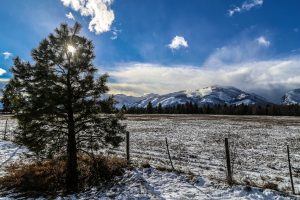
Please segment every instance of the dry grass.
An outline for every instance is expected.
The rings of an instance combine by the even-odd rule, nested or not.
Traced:
[[[274,190],[279,191],[278,184],[271,182],[269,180],[262,178],[263,182],[264,183],[260,184],[252,180],[248,179],[241,180],[237,181],[239,180],[234,180],[234,184],[237,185],[245,185],[247,187],[254,187],[264,189],[270,189]],[[283,192],[288,192],[284,190],[283,190]]]
[[[54,159],[28,164],[20,163],[11,165],[7,169],[7,175],[0,178],[0,187],[3,193],[6,191],[13,190],[26,196],[35,197],[44,195],[49,196],[65,193],[66,160]],[[79,187],[81,191],[91,186],[100,186],[108,182],[113,180],[115,176],[119,176],[123,174],[124,170],[127,166],[126,160],[115,156],[111,157],[97,156],[92,159],[90,157],[80,156],[78,159],[79,181]]]
[[[140,164],[140,167],[143,168],[150,168],[152,166],[148,163],[150,162],[144,162]]]
[[[22,163],[14,164],[8,167],[7,170],[8,175],[4,176],[5,177],[0,178],[0,184],[2,189],[11,190],[15,190],[19,192],[24,192],[30,195],[41,193],[50,194],[63,189],[65,184],[65,168],[66,164],[64,161],[56,160],[49,160],[42,162],[38,162],[31,164],[24,164]]]
[[[125,168],[127,168],[127,162],[125,159],[114,156],[106,157],[102,156],[98,156],[93,159],[91,159],[88,157],[81,157],[81,159],[79,159],[79,170],[81,174],[80,178],[81,180],[81,184],[86,184],[81,186],[83,187],[94,186],[104,182],[112,180],[115,176],[119,176],[123,174]]]
[[[278,184],[270,182],[265,183],[262,187],[262,188],[266,189],[270,189],[274,190],[279,191],[278,186]]]

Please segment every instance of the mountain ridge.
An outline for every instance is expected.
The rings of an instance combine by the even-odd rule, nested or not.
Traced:
[[[296,104],[300,105],[300,88],[292,90],[291,90],[286,93],[282,98],[282,100],[281,104],[286,105],[296,105]]]
[[[209,105],[225,104],[228,105],[242,105],[240,104],[249,105],[261,105],[274,104],[264,98],[260,96],[253,93],[248,93],[237,88],[230,86],[222,86],[215,85],[211,86],[194,90],[183,90],[169,93],[161,95],[157,94],[150,94],[139,97],[132,98],[132,96],[127,96],[130,97],[126,99],[126,95],[120,94],[114,95],[115,99],[118,103],[116,105],[117,108],[121,108],[124,104],[127,107],[139,107],[144,108],[151,102],[154,107],[157,107],[160,103],[163,107],[174,106],[180,104],[190,103],[191,102],[200,106]]]

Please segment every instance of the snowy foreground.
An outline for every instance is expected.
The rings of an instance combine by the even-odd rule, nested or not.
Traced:
[[[169,172],[162,172],[152,168],[147,168],[140,170],[136,169],[128,172],[124,175],[117,185],[112,188],[107,192],[103,193],[104,192],[97,193],[97,191],[92,191],[80,194],[77,198],[82,199],[91,199],[95,198],[104,199],[158,199],[162,200],[167,199],[176,199],[180,200],[197,199],[209,199],[213,200],[232,199],[279,199],[277,200],[291,199],[291,197],[284,197],[273,191],[269,190],[264,190],[242,187],[235,187],[231,188],[225,187],[217,187],[211,182],[200,177],[194,182],[190,182],[188,178],[185,176]]]
[[[137,168],[131,171],[127,171],[122,177],[119,177],[118,184],[107,191],[98,191],[95,189],[91,189],[90,191],[79,194],[66,197],[57,197],[57,199],[271,199],[292,199],[292,197],[285,197],[274,191],[254,188],[250,188],[242,186],[237,186],[230,188],[225,185],[215,185],[214,182],[208,180],[201,177],[196,177],[193,181],[188,178],[188,176],[170,172],[165,172],[159,171],[153,168],[137,169]],[[21,153],[26,151],[26,149],[18,146],[10,142],[4,141],[0,141],[0,160],[3,165],[9,162],[12,162],[22,158]],[[13,199],[14,194],[10,194],[12,196],[2,197],[0,199]],[[1,175],[4,175],[4,169],[2,165],[1,170]]]
[[[242,184],[258,185],[260,187],[272,184],[280,191],[291,192],[286,147],[288,143],[290,147],[291,159],[296,193],[300,193],[300,117],[245,116],[222,116],[200,115],[132,115],[127,118],[128,129],[130,133],[131,149],[131,158],[137,162],[148,162],[154,166],[159,166],[170,167],[170,165],[166,151],[165,137],[168,137],[170,152],[173,162],[175,168],[186,172],[190,171],[197,175],[200,175],[216,182],[223,182],[226,178],[224,138],[229,138],[231,160],[233,167],[233,178],[238,182]],[[120,149],[115,151],[120,154],[125,151],[123,144]]]
[[[223,148],[223,137],[229,137],[230,141],[236,141],[236,148],[239,155],[235,158],[234,179],[261,181],[270,181],[278,184],[279,188],[289,190],[289,180],[286,165],[284,146],[289,143],[293,152],[292,159],[294,164],[296,193],[299,189],[299,181],[297,169],[299,158],[297,143],[300,131],[299,118],[291,118],[283,117],[279,118],[265,117],[239,117],[197,116],[183,115],[181,116],[129,116],[127,121],[129,131],[131,132],[132,158],[135,163],[149,162],[153,166],[170,167],[165,150],[164,137],[168,137],[173,161],[176,169],[184,170],[184,174],[162,171],[152,168],[135,168],[131,171],[127,171],[123,176],[119,177],[116,185],[106,191],[94,189],[76,195],[65,197],[57,197],[57,199],[264,199],[268,200],[275,199],[300,199],[300,196],[286,196],[273,190],[241,186],[228,187],[224,182],[225,178]],[[4,167],[17,160],[28,161],[22,156],[22,152],[29,152],[25,148],[8,141],[0,140],[0,176],[5,175]],[[125,150],[121,147],[110,151],[120,154]],[[0,199],[13,199],[14,194]],[[194,172],[193,179],[188,175],[188,171]],[[247,140],[247,145],[241,142]]]

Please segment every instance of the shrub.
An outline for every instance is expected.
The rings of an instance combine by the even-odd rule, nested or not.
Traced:
[[[141,164],[141,168],[150,168],[152,166],[148,163],[150,162],[144,162],[142,163]]]
[[[22,163],[14,164],[8,167],[7,170],[8,175],[0,178],[0,184],[2,189],[4,188],[9,190],[13,189],[19,192],[26,192],[31,196],[39,193],[50,194],[54,192],[59,191],[64,187],[65,183],[65,170],[66,162],[59,160],[48,160],[41,162],[37,162],[30,164],[26,164]]]
[[[262,187],[262,188],[266,189],[270,189],[279,191],[278,186],[277,184],[270,182],[265,183]]]
[[[88,157],[81,157],[79,161],[80,181],[81,187],[82,188],[89,186],[96,186],[100,184],[101,183],[106,182],[112,180],[115,176],[119,176],[123,174],[124,170],[127,166],[127,161],[124,159],[120,158],[116,156],[107,157],[101,156],[96,156],[92,158]],[[81,185],[84,184],[86,185]]]
[[[7,175],[0,178],[0,187],[2,191],[14,190],[15,191],[31,197],[35,197],[43,195],[57,195],[65,192],[66,166],[66,161],[63,159],[51,159],[53,160],[48,160],[31,163],[29,164],[19,163],[11,165],[7,168]],[[115,156],[111,157],[97,156],[93,157],[81,156],[78,159],[78,165],[80,185],[79,186],[81,191],[90,186],[99,186],[104,183],[113,180],[114,176],[119,176],[123,174],[127,165],[126,160]]]

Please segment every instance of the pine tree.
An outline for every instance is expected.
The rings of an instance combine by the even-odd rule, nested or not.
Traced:
[[[158,105],[157,111],[158,110],[157,112],[160,114],[164,113],[163,112],[162,104],[160,102]]]
[[[1,92],[3,92],[3,96],[1,100],[3,106],[3,110],[1,111],[6,112],[11,112],[12,110],[12,103],[9,101],[11,101],[9,97],[10,96],[13,94],[14,94],[13,88],[14,88],[11,84],[7,84],[5,87],[5,89]],[[5,91],[7,92],[4,92]]]
[[[50,158],[56,156],[65,156],[67,160],[66,188],[68,192],[78,191],[78,171],[77,158],[78,152],[90,153],[99,149],[110,145],[117,146],[123,140],[123,136],[126,131],[124,126],[118,121],[123,117],[117,113],[116,115],[106,114],[108,110],[113,108],[113,99],[102,100],[101,96],[109,90],[106,84],[108,77],[106,74],[98,78],[94,78],[97,71],[92,62],[95,56],[93,52],[94,47],[91,41],[79,35],[80,30],[80,26],[77,22],[73,27],[63,24],[45,39],[41,41],[38,47],[32,51],[33,64],[27,63],[16,57],[12,71],[14,76],[9,83],[4,92],[11,105],[10,106],[15,114],[18,121],[18,127],[16,133],[16,141],[21,144],[26,146],[32,151],[42,158]]]
[[[126,112],[127,110],[127,109],[126,105],[123,105],[121,109],[122,112]]]
[[[152,114],[154,110],[153,111],[153,107],[151,102],[150,100],[147,106],[146,110],[148,114]]]

